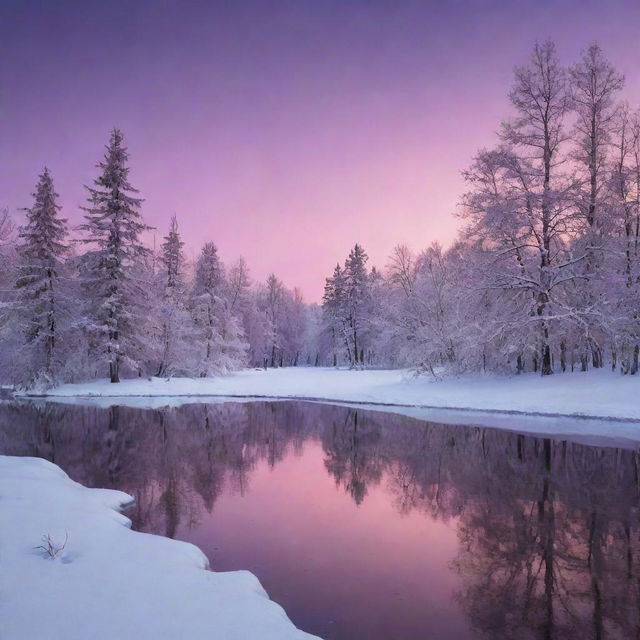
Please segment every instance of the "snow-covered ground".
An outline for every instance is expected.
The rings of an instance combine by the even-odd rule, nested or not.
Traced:
[[[203,379],[174,378],[130,379],[115,385],[105,381],[63,385],[49,392],[51,399],[109,404],[133,404],[137,406],[160,406],[216,397],[234,398],[243,397],[298,398],[347,403],[359,403],[370,407],[440,422],[493,426],[527,432],[579,436],[600,436],[640,441],[640,377],[619,375],[606,370],[560,374],[546,377],[530,374],[512,377],[500,376],[469,376],[436,381],[426,376],[417,377],[410,372],[399,370],[340,370],[329,368],[284,368],[266,370],[246,370],[227,376]]]
[[[0,637],[4,640],[27,640],[115,639],[156,640],[182,638],[216,640],[304,640],[313,637],[296,629],[280,606],[270,601],[255,576],[245,571],[222,573],[206,571],[207,559],[198,548],[190,544],[129,530],[129,520],[117,510],[132,499],[127,494],[117,491],[86,488],[70,480],[60,468],[42,459],[0,456]],[[37,548],[46,534],[52,537],[55,546],[66,545],[54,560]]]

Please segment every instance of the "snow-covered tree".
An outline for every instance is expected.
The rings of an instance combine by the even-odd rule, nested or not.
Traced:
[[[171,219],[169,231],[163,240],[160,260],[163,266],[166,286],[170,290],[180,290],[184,288],[184,264],[185,260],[183,251],[184,243],[181,238],[178,228],[177,215],[173,215]]]
[[[332,276],[326,279],[323,300],[323,323],[326,343],[331,356],[333,367],[338,365],[338,353],[344,346],[350,363],[352,360],[347,333],[346,318],[346,281],[343,269],[338,262],[334,270]]]
[[[191,307],[196,325],[199,329],[204,345],[204,350],[202,357],[201,376],[207,375],[215,368],[216,346],[220,340],[216,319],[216,312],[223,304],[222,300],[224,285],[223,267],[217,253],[217,249],[214,243],[208,242],[203,247],[201,253],[196,261],[192,294]]]
[[[15,225],[7,207],[0,207],[0,250],[4,250],[6,246],[12,243],[15,239]]]
[[[92,187],[87,187],[89,194],[89,206],[84,208],[86,222],[79,227],[85,234],[83,241],[91,246],[82,263],[81,273],[85,298],[85,327],[90,336],[91,347],[98,359],[107,364],[111,382],[119,382],[121,366],[125,365],[133,371],[138,371],[144,353],[147,336],[145,321],[146,293],[149,287],[144,280],[144,261],[149,255],[149,250],[142,243],[141,234],[150,227],[144,224],[140,213],[141,199],[135,196],[138,192],[129,182],[128,153],[121,130],[113,129],[103,160],[98,165],[100,172]]]
[[[195,355],[193,344],[194,325],[187,308],[188,301],[185,279],[185,260],[183,250],[184,245],[179,232],[177,218],[174,214],[171,219],[169,231],[163,240],[159,261],[161,266],[158,276],[157,301],[160,361],[156,375],[163,376],[179,373],[189,374],[193,370]]]
[[[228,290],[230,310],[234,313],[242,313],[243,309],[249,304],[249,295],[251,283],[248,266],[242,255],[229,269],[228,284]]]
[[[231,370],[240,367],[245,361],[247,347],[240,322],[230,307],[224,270],[214,243],[209,242],[204,245],[196,263],[190,307],[203,344],[203,348],[198,367],[200,375],[204,376]]]
[[[248,267],[245,258],[241,257],[229,268],[228,281],[228,291],[229,309],[232,314],[238,318],[241,324],[247,345],[247,357],[250,364],[256,366],[264,366],[268,330],[266,313],[260,307],[262,297],[260,289],[256,290],[252,285]]]
[[[350,366],[364,365],[366,359],[365,355],[372,343],[372,330],[375,323],[374,318],[372,291],[372,283],[377,279],[378,275],[374,268],[370,273],[366,267],[368,257],[361,245],[355,244],[344,263],[344,268],[337,264],[331,277],[326,279],[323,302],[325,333],[327,337],[324,341],[331,344],[334,367],[338,362],[338,349],[343,348]]]
[[[346,259],[344,268],[345,278],[345,294],[347,330],[349,346],[348,350],[351,355],[351,361],[353,365],[364,364],[364,356],[365,348],[364,339],[368,318],[369,307],[371,300],[369,274],[366,267],[368,256],[360,245],[356,243]]]
[[[535,342],[528,344],[533,360],[544,376],[553,373],[552,356],[553,328],[560,320],[575,317],[574,310],[564,305],[563,289],[580,277],[573,266],[586,257],[573,255],[567,243],[567,232],[571,227],[570,193],[573,183],[562,174],[562,145],[566,142],[565,119],[569,103],[565,72],[557,59],[554,44],[548,42],[535,46],[529,65],[516,69],[516,80],[510,98],[517,115],[503,126],[502,145],[498,150],[481,152],[465,176],[472,189],[464,198],[464,214],[468,222],[466,239],[477,247],[477,262],[469,267],[483,272],[485,289],[503,293],[499,304],[505,305],[504,321],[496,324],[497,338],[520,331],[531,324],[536,330]]]
[[[576,302],[580,301],[585,310],[584,318],[588,328],[582,353],[583,366],[586,367],[587,351],[591,355],[593,367],[601,367],[603,362],[602,307],[606,302],[598,291],[598,272],[604,258],[603,252],[610,232],[609,223],[611,219],[610,202],[606,197],[608,158],[616,116],[617,106],[614,100],[616,93],[622,89],[624,83],[623,78],[608,61],[597,44],[592,44],[584,53],[580,61],[570,69],[571,104],[576,117],[573,138],[576,142],[574,156],[579,183],[576,204],[583,227],[580,240],[576,244],[586,255],[582,265],[583,280],[577,281]]]
[[[303,295],[300,289],[294,287],[293,291],[287,291],[285,297],[285,321],[282,330],[284,337],[285,350],[284,355],[284,364],[292,366],[297,366],[300,364],[307,346],[306,341],[307,307],[305,303]]]
[[[389,283],[394,286],[402,290],[406,296],[410,296],[414,288],[417,275],[416,261],[415,257],[409,248],[403,244],[395,246],[389,259],[389,263],[387,268]]]
[[[14,285],[15,283],[15,270],[17,262],[17,257],[15,249],[16,231],[15,225],[7,207],[2,207],[0,210],[0,330],[4,333],[3,329],[7,323],[11,322],[11,311],[14,308],[12,302],[15,297]]]
[[[274,274],[270,274],[267,279],[266,288],[264,294],[264,305],[267,322],[267,342],[265,346],[265,354],[272,368],[283,364],[283,353],[284,347],[281,333],[284,301],[285,297],[285,289],[283,284]]]
[[[17,307],[21,321],[25,343],[28,348],[30,367],[25,366],[33,376],[44,375],[52,381],[59,364],[58,351],[62,333],[63,317],[65,311],[64,294],[61,284],[61,273],[65,256],[68,252],[66,220],[60,216],[61,207],[57,203],[57,196],[49,170],[45,168],[39,179],[33,194],[34,204],[25,210],[27,223],[20,229],[18,251],[20,261],[16,286],[18,292]]]
[[[640,367],[640,112],[633,113],[626,103],[618,110],[613,141],[614,152],[609,184],[609,191],[613,213],[610,222],[612,226],[613,244],[606,253],[603,268],[603,286],[610,304],[607,310],[610,321],[608,327],[612,342],[612,367],[619,365],[622,374],[637,374]]]

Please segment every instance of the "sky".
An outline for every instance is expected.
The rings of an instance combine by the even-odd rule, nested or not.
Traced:
[[[627,76],[626,99],[640,105],[640,1],[498,0],[265,0],[261,1],[121,0],[0,0],[0,202],[19,218],[19,207],[29,206],[36,178],[46,164],[52,172],[65,216],[72,227],[81,221],[87,185],[97,176],[96,167],[113,126],[123,129],[131,157],[131,181],[144,198],[143,213],[159,244],[175,212],[191,258],[205,241],[214,241],[227,264],[243,254],[255,279],[262,280],[273,271],[291,287],[300,287],[308,301],[320,301],[325,278],[357,241],[364,246],[372,263],[383,268],[393,247],[402,242],[419,251],[434,241],[450,245],[460,224],[454,213],[464,188],[461,172],[480,148],[493,145],[500,121],[511,114],[507,98],[515,65],[526,63],[535,40],[554,39],[563,62],[571,65],[589,43],[598,41],[611,61]]]

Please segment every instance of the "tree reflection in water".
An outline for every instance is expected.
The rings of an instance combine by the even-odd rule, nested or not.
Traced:
[[[302,455],[304,442],[311,440],[321,443],[326,470],[358,506],[366,500],[369,488],[383,487],[400,515],[418,511],[433,519],[449,522],[458,530],[459,551],[451,569],[459,574],[462,585],[455,596],[477,637],[513,639],[640,638],[640,573],[638,569],[640,545],[638,451],[595,447],[489,429],[445,426],[382,413],[305,403],[263,402],[257,403],[196,404],[155,410],[115,407],[107,409],[49,404],[13,403],[0,406],[0,446],[3,454],[41,456],[61,466],[73,478],[86,485],[119,488],[135,496],[137,504],[129,514],[136,529],[175,536],[179,526],[194,527],[224,491],[250,492],[252,471],[261,460],[274,468],[288,455]]]

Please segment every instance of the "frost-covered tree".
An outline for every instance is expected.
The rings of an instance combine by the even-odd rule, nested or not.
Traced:
[[[592,44],[584,53],[580,61],[570,68],[571,105],[575,114],[575,123],[573,137],[575,144],[574,158],[578,180],[576,206],[583,226],[580,240],[575,245],[586,254],[582,266],[583,279],[576,283],[577,287],[575,298],[585,309],[584,318],[588,329],[585,333],[585,343],[581,356],[585,368],[587,356],[586,351],[590,352],[594,368],[602,366],[603,358],[602,312],[606,299],[603,289],[598,286],[598,273],[604,258],[603,252],[611,231],[610,224],[611,218],[610,201],[606,196],[607,175],[609,167],[608,159],[617,109],[614,96],[623,88],[624,79],[607,60],[598,44]]]
[[[458,253],[454,248],[446,253],[438,243],[434,243],[418,256],[413,256],[404,246],[400,252],[396,249],[391,256],[387,275],[390,292],[384,310],[394,328],[388,339],[392,342],[387,348],[386,362],[392,359],[414,366],[421,371],[428,371],[434,375],[447,370],[463,370],[468,367],[467,356],[477,352],[478,332],[461,309],[472,302],[473,296],[463,287],[459,277]],[[404,256],[402,262],[398,261],[398,255]],[[399,264],[404,264],[405,268],[400,269]]]
[[[196,262],[193,286],[190,305],[194,320],[204,347],[199,362],[198,369],[201,377],[235,369],[245,362],[247,347],[240,322],[230,307],[224,270],[214,243],[208,242],[203,246],[202,251]]]
[[[283,363],[291,366],[298,366],[301,362],[304,352],[308,347],[306,340],[307,309],[302,292],[299,288],[294,288],[293,291],[287,291],[285,297],[285,321],[282,330],[284,337],[285,350],[283,358]]]
[[[15,240],[15,225],[7,207],[0,207],[0,250],[3,250]]]
[[[607,317],[611,319],[608,326],[612,341],[612,367],[619,365],[622,374],[637,374],[640,367],[640,112],[633,113],[626,103],[618,110],[613,141],[613,159],[609,183],[609,192],[613,209],[613,215],[610,222],[612,226],[613,244],[605,254],[603,282],[609,304]]]
[[[346,281],[343,269],[338,262],[332,276],[326,279],[323,298],[323,330],[328,351],[330,352],[333,366],[338,366],[338,352],[344,347],[350,363],[352,361],[346,323]]]
[[[241,257],[230,267],[228,275],[228,296],[230,312],[239,319],[247,345],[247,357],[250,364],[256,366],[264,366],[268,330],[266,314],[260,306],[262,297],[260,289],[256,290],[252,285],[248,267],[245,258]]]
[[[141,233],[151,228],[144,224],[140,212],[141,200],[129,181],[128,151],[124,144],[123,133],[118,129],[113,129],[103,160],[98,165],[100,172],[92,187],[87,187],[90,205],[84,208],[86,222],[79,227],[85,234],[83,241],[92,247],[84,257],[81,274],[85,299],[85,327],[90,337],[91,347],[98,359],[107,364],[111,383],[119,382],[121,366],[126,365],[130,370],[138,371],[145,349],[147,334],[145,323],[146,292],[149,288],[144,279],[144,261],[151,252],[142,244]]]
[[[248,266],[242,255],[229,269],[228,284],[228,290],[230,310],[235,313],[242,313],[243,309],[249,304],[249,295],[251,283]]]
[[[181,238],[178,227],[177,217],[174,214],[171,219],[169,231],[163,240],[160,259],[164,271],[166,287],[171,290],[180,290],[184,288],[184,265],[185,261],[183,251],[184,243]]]
[[[405,245],[401,244],[394,248],[390,257],[387,269],[388,273],[389,284],[402,290],[407,298],[412,294],[417,276],[416,259],[410,249]]]
[[[575,318],[575,310],[566,306],[562,291],[582,275],[576,272],[575,264],[584,259],[584,255],[574,256],[568,243],[567,232],[571,227],[573,213],[570,204],[572,183],[562,172],[562,146],[566,142],[565,119],[569,103],[565,72],[557,59],[554,44],[548,42],[535,46],[529,64],[516,69],[515,85],[509,97],[517,115],[503,126],[502,145],[498,150],[481,152],[465,176],[471,187],[464,200],[464,215],[468,221],[466,240],[477,246],[476,263],[469,268],[482,271],[485,290],[502,293],[496,304],[504,304],[505,312],[495,326],[497,339],[520,332],[527,326],[535,327],[535,341],[526,345],[533,360],[543,375],[552,374],[553,329],[560,321]]]
[[[270,274],[265,283],[257,286],[252,293],[254,304],[249,307],[250,313],[245,315],[245,325],[249,339],[252,364],[265,367],[296,366],[309,358],[309,349],[313,350],[317,347],[308,343],[307,324],[307,307],[299,290],[289,290],[275,274]]]
[[[606,221],[602,219],[606,214],[604,199],[604,188],[606,184],[607,158],[616,119],[617,106],[614,95],[623,88],[624,79],[605,57],[600,47],[593,43],[584,53],[580,61],[570,68],[571,104],[576,116],[574,136],[576,143],[575,157],[577,161],[580,178],[580,197],[577,203],[581,214],[589,230],[603,225]]]
[[[343,348],[350,366],[364,365],[369,348],[372,342],[372,330],[375,324],[372,293],[372,285],[378,276],[376,271],[369,272],[366,266],[368,257],[361,245],[356,244],[350,252],[343,266],[337,265],[331,277],[326,279],[323,301],[323,309],[325,333],[327,337],[325,341],[332,345],[334,367],[338,362],[338,349]]]
[[[68,252],[66,220],[60,216],[61,207],[57,203],[57,195],[49,169],[45,167],[36,186],[33,205],[25,210],[27,223],[20,229],[18,250],[19,258],[18,276],[16,282],[18,312],[20,316],[25,343],[28,348],[31,374],[37,376],[41,374],[52,380],[58,364],[58,350],[61,337],[62,317],[64,313],[64,294],[60,283],[64,259]]]
[[[224,275],[222,264],[218,256],[217,249],[214,243],[208,242],[203,247],[201,253],[196,261],[192,294],[191,307],[195,322],[200,331],[204,345],[204,352],[202,356],[201,376],[208,375],[214,368],[216,346],[220,340],[216,319],[217,311],[223,304]]]
[[[8,207],[2,207],[0,210],[0,331],[10,319],[10,311],[13,307],[12,302],[14,298],[15,270],[17,261],[17,257],[15,249],[16,231],[15,225],[9,211]]]
[[[171,219],[169,230],[162,243],[159,262],[161,266],[158,276],[157,290],[159,354],[160,361],[156,375],[163,376],[179,373],[189,374],[193,369],[195,355],[193,345],[194,326],[187,308],[188,303],[185,279],[185,261],[183,249],[184,244],[179,233],[177,218],[174,214]]]
[[[283,352],[284,348],[281,331],[282,327],[283,308],[285,297],[285,289],[283,284],[274,274],[270,274],[267,280],[264,295],[264,305],[267,322],[267,342],[265,346],[265,356],[267,357],[272,368],[283,364]]]
[[[304,343],[306,347],[306,366],[316,366],[328,363],[324,358],[321,360],[325,352],[323,341],[323,313],[321,305],[317,304],[310,304],[305,307]]]
[[[364,364],[365,343],[364,338],[369,318],[369,306],[371,302],[370,280],[366,265],[368,257],[361,245],[355,244],[346,260],[344,269],[345,277],[345,290],[346,318],[348,330],[349,353],[351,354],[351,363],[355,365]]]

